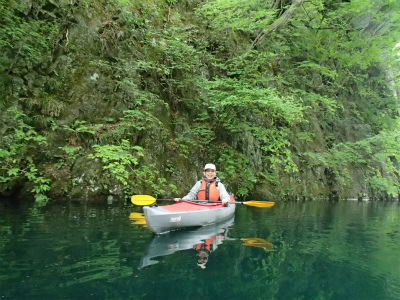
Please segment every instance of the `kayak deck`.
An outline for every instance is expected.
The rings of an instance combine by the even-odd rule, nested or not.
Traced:
[[[163,206],[162,207],[162,208],[169,212],[184,212],[191,211],[206,210],[210,210],[218,208],[223,208],[224,206],[220,203],[195,203],[187,201],[181,201],[174,204]]]

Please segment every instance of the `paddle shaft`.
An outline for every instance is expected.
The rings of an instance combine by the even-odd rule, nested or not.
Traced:
[[[199,202],[206,203],[222,203],[222,201],[218,201],[204,200],[185,200],[181,199],[180,201]],[[156,201],[174,201],[176,200],[172,199],[158,199],[157,197]],[[239,204],[243,204],[243,202],[235,201],[229,201],[229,203]],[[176,202],[180,202],[178,201],[176,201]]]
[[[199,202],[212,203],[222,203],[222,201],[218,201],[204,200],[187,200],[181,199],[180,201]],[[239,204],[244,204],[247,202],[245,201],[228,201],[228,203]],[[174,201],[176,200],[172,199],[158,199],[157,197],[156,201]],[[265,203],[274,203],[272,202],[262,201],[258,201],[256,202]],[[254,200],[249,200],[252,201],[256,201]],[[178,201],[176,201],[176,202],[180,202]]]
[[[135,205],[141,205],[143,206],[150,205],[157,201],[172,201],[179,202],[174,199],[157,199],[151,196],[147,195],[135,195],[131,197],[131,202]],[[227,203],[238,204],[242,204],[250,206],[259,207],[271,207],[275,204],[274,202],[258,201],[251,200],[249,201],[230,201]],[[195,202],[202,203],[222,203],[222,201],[197,200],[182,200],[185,201]],[[178,198],[181,200],[183,199]]]

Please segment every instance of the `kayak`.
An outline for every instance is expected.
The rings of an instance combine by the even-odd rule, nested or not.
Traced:
[[[228,240],[235,240],[237,239],[227,237],[227,231],[234,223],[234,216],[233,216],[226,220],[209,226],[195,227],[169,232],[168,233],[155,235],[149,243],[145,254],[141,259],[138,268],[141,269],[147,266],[155,264],[159,262],[160,258],[174,253],[180,251],[196,249],[196,245],[203,244],[205,240],[215,237],[213,240],[213,247],[212,251],[215,251],[219,245]],[[223,238],[219,238],[222,234]]]
[[[220,203],[202,203],[187,201],[180,201],[170,205],[160,206],[156,204],[149,206],[144,206],[143,210],[147,226],[154,233],[159,234],[183,228],[205,226],[224,221],[233,216],[235,212],[235,205],[233,200],[233,196],[231,196],[231,202],[226,207]]]

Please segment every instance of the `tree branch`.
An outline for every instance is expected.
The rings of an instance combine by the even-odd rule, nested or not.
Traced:
[[[252,49],[269,35],[273,32],[284,26],[295,13],[298,7],[299,7],[303,4],[304,0],[293,0],[291,6],[273,23],[272,23],[268,29],[264,29],[253,42],[248,51],[251,51]]]

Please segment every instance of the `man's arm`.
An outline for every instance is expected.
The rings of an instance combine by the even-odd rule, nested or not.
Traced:
[[[220,182],[219,181],[217,188],[219,192],[221,201],[225,204],[226,202],[230,200],[230,196],[226,190],[225,186]]]
[[[201,185],[201,181],[198,181],[192,188],[188,194],[181,199],[184,200],[196,200],[197,198],[197,194],[199,190]]]

